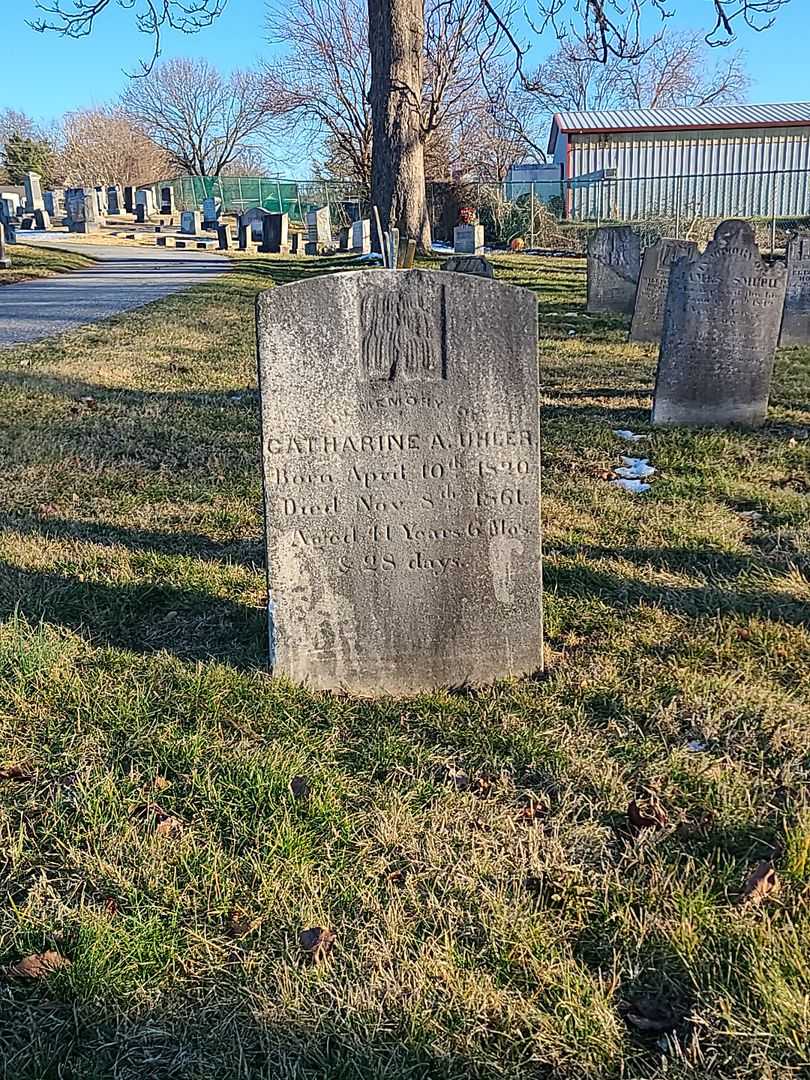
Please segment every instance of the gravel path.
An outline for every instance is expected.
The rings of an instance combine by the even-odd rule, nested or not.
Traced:
[[[52,336],[144,305],[208,280],[230,270],[229,259],[212,253],[93,244],[55,238],[38,233],[17,233],[20,243],[77,252],[99,261],[96,266],[64,275],[0,286],[0,348]]]

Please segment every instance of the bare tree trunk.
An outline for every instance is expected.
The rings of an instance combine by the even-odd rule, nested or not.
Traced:
[[[430,252],[431,240],[425,193],[424,150],[421,121],[422,67],[424,28],[423,0],[368,0],[371,65],[371,103],[373,127],[372,165],[372,201],[378,206],[384,228],[399,227],[401,240],[413,237],[422,253]]]

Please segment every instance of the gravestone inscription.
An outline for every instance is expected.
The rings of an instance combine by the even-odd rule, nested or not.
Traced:
[[[803,345],[810,344],[810,233],[804,232],[791,237],[787,246],[787,284],[780,338],[780,345]]]
[[[587,265],[587,311],[593,313],[633,314],[641,260],[640,237],[630,226],[611,226],[597,229],[589,239]]]
[[[538,669],[542,662],[536,297],[528,291],[471,276],[419,270],[391,271],[372,269],[322,277],[273,289],[258,298],[258,331],[272,666],[275,671],[322,689],[344,688],[360,694],[408,694],[434,687],[482,682]]]
[[[694,255],[697,251],[697,245],[693,242],[662,237],[658,242],[646,249],[642,262],[629,338],[633,341],[659,341],[663,325],[664,309],[668,289],[670,270],[677,259]]]
[[[654,425],[757,426],[766,418],[771,375],[785,296],[787,272],[784,264],[768,265],[761,259],[750,224],[741,220],[728,220],[719,225],[703,255],[679,260],[671,269],[654,395],[652,419]]]

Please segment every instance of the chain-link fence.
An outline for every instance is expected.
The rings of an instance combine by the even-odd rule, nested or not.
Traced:
[[[589,231],[604,224],[632,224],[651,242],[664,235],[706,243],[719,221],[732,217],[746,218],[754,225],[760,247],[773,252],[782,249],[791,230],[810,223],[810,173],[804,169],[765,172],[727,173],[621,178],[606,172],[559,182],[545,181],[497,184],[480,182],[427,182],[427,203],[434,239],[450,243],[462,210],[472,210],[484,226],[486,239],[489,244],[579,252],[585,251]],[[303,181],[258,177],[186,177],[153,185],[158,204],[162,187],[172,186],[177,207],[193,210],[206,198],[215,197],[225,213],[238,213],[254,207],[288,214],[293,224],[304,225],[306,211],[329,205],[333,230],[370,215],[369,197],[353,183],[341,181]]]

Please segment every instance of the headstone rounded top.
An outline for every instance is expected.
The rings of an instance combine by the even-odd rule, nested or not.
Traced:
[[[717,226],[714,236],[715,243],[724,247],[740,243],[750,245],[755,244],[755,235],[753,229],[747,221],[740,219],[728,219]]]

